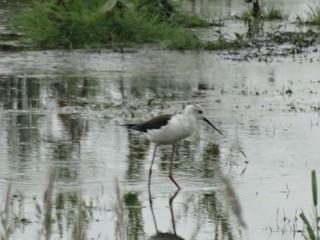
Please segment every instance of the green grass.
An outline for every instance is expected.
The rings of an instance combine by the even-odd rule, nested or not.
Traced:
[[[45,2],[35,1],[30,9],[22,12],[16,17],[12,25],[14,29],[19,31],[25,34],[28,41],[38,47],[51,48],[67,48],[100,47],[107,47],[111,48],[116,47],[131,46],[139,44],[151,43],[158,44],[165,47],[176,49],[196,49],[201,47],[201,42],[196,36],[188,27],[200,27],[208,26],[207,22],[197,17],[184,15],[177,11],[166,19],[163,15],[162,11],[156,14],[157,9],[153,9],[153,12],[148,12],[146,8],[140,9],[136,3],[132,0],[126,2],[118,0],[95,0],[91,1],[85,0],[71,0],[62,5],[57,5],[55,1],[49,1]]]
[[[306,23],[313,25],[320,25],[320,6],[318,6],[314,8],[310,7],[308,12],[307,13],[307,19]]]

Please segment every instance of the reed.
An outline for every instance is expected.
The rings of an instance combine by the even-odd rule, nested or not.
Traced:
[[[312,170],[311,175],[311,188],[312,192],[313,208],[313,215],[308,219],[305,214],[303,210],[299,215],[302,221],[307,232],[307,236],[305,236],[306,239],[313,240],[319,240],[319,230],[318,223],[320,220],[317,207],[318,203],[317,183],[317,179],[315,170]]]
[[[49,171],[48,186],[46,192],[45,190],[44,199],[44,224],[43,222],[45,233],[45,239],[47,240],[51,239],[52,227],[52,210],[53,204],[52,197],[53,199],[54,182],[56,167],[52,167]]]
[[[126,236],[126,230],[125,232],[126,227],[125,210],[124,204],[122,198],[121,191],[120,189],[118,180],[116,178],[115,183],[116,181],[115,187],[116,185],[116,199],[115,208],[116,220],[115,235],[117,240],[123,240],[127,239]]]
[[[15,227],[14,223],[12,219],[11,208],[10,209],[11,200],[12,192],[11,194],[12,188],[12,186],[11,181],[8,185],[6,194],[6,198],[5,203],[4,210],[1,214],[1,222],[3,230],[3,231],[0,236],[1,238],[1,240],[7,240],[13,232]]]

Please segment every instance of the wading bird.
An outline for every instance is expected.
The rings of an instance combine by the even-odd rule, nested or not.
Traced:
[[[202,120],[206,122],[219,133],[223,135],[221,131],[216,128],[204,115],[203,109],[200,105],[196,104],[190,104],[192,105],[187,105],[182,113],[161,115],[151,119],[145,122],[136,124],[125,124],[130,129],[131,129],[146,133],[148,139],[155,144],[153,155],[151,163],[149,170],[149,175],[148,186],[150,191],[151,176],[152,174],[152,169],[155,158],[157,147],[160,145],[165,145],[172,144],[172,153],[171,158],[169,164],[168,176],[178,189],[182,189],[180,187],[173,177],[172,173],[172,169],[176,147],[176,143],[181,140],[189,136],[194,132],[196,125],[197,120]]]

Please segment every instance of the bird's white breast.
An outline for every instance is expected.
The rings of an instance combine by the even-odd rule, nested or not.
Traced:
[[[177,142],[180,140],[189,136],[193,133],[194,128],[194,124],[192,120],[181,114],[177,114],[172,117],[166,125],[161,127],[162,128],[149,130],[147,132],[147,136],[151,142],[153,142],[159,144],[172,144]]]

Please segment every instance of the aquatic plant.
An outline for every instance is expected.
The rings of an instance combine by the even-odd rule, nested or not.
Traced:
[[[207,22],[195,16],[188,16],[179,11],[165,0],[161,0],[161,5],[159,1],[139,0],[135,1],[131,0],[96,0],[92,1],[82,0],[74,0],[72,1],[35,1],[31,6],[30,10],[26,10],[17,15],[13,23],[13,28],[26,34],[29,41],[37,46],[44,47],[60,47],[67,48],[92,47],[117,47],[130,46],[143,43],[155,43],[170,48],[181,49],[200,48],[200,41],[192,31],[185,27],[208,26]]]
[[[317,207],[318,203],[317,182],[317,179],[315,170],[312,170],[311,175],[311,186],[312,190],[313,208],[313,215],[310,220],[309,218],[308,220],[303,210],[299,215],[300,217],[308,234],[308,238],[305,235],[306,239],[313,240],[318,240],[320,235],[320,232],[318,224],[320,220],[320,216],[318,215],[318,211]]]

